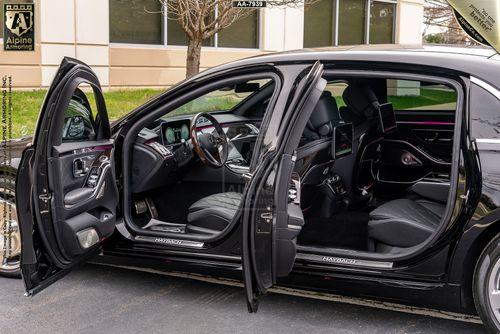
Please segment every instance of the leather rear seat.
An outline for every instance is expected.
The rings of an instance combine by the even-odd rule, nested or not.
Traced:
[[[385,203],[370,213],[370,220],[368,224],[368,236],[374,241],[395,247],[411,247],[419,244],[426,240],[437,228],[446,211],[446,205],[439,203],[423,200],[398,199]]]

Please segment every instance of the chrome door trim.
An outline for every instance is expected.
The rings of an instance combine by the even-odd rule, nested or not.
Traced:
[[[486,82],[476,77],[472,76],[471,75],[470,80],[471,82],[479,86],[494,96],[499,100],[500,100],[500,92],[497,88]]]

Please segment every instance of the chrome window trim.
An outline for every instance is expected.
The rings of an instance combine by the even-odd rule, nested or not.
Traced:
[[[477,85],[487,91],[494,96],[499,100],[500,100],[500,92],[497,88],[486,82],[476,77],[472,76],[471,75],[470,80],[471,82]]]
[[[500,144],[500,139],[486,138],[479,138],[477,139],[474,140],[478,143],[491,144]]]

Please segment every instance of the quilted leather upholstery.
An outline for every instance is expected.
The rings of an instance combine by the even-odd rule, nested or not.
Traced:
[[[441,220],[445,213],[446,206],[442,204],[422,200],[416,201],[405,199],[399,199],[385,203],[370,213],[370,220],[368,226],[368,232],[370,238],[388,245],[400,247],[409,247],[417,245],[427,239],[437,228]]]
[[[235,216],[237,212],[242,199],[242,194],[234,192],[228,192],[224,193],[214,194],[201,199],[190,206],[187,220],[191,226],[192,225],[207,229],[221,231],[230,223]]]

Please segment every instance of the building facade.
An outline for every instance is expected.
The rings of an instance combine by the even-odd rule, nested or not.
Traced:
[[[140,87],[168,87],[185,78],[186,37],[177,22],[162,14],[159,0],[35,0],[35,52],[6,52],[0,49],[0,74],[13,76],[14,87],[21,89],[43,88],[49,85],[63,56],[75,57],[92,66],[104,87],[114,89]],[[226,62],[263,53],[305,48],[365,44],[389,44],[420,45],[423,20],[423,0],[321,0],[308,7],[268,8],[256,11],[206,41],[202,50],[201,70]],[[33,2],[29,0],[0,0],[3,21],[3,3]]]

